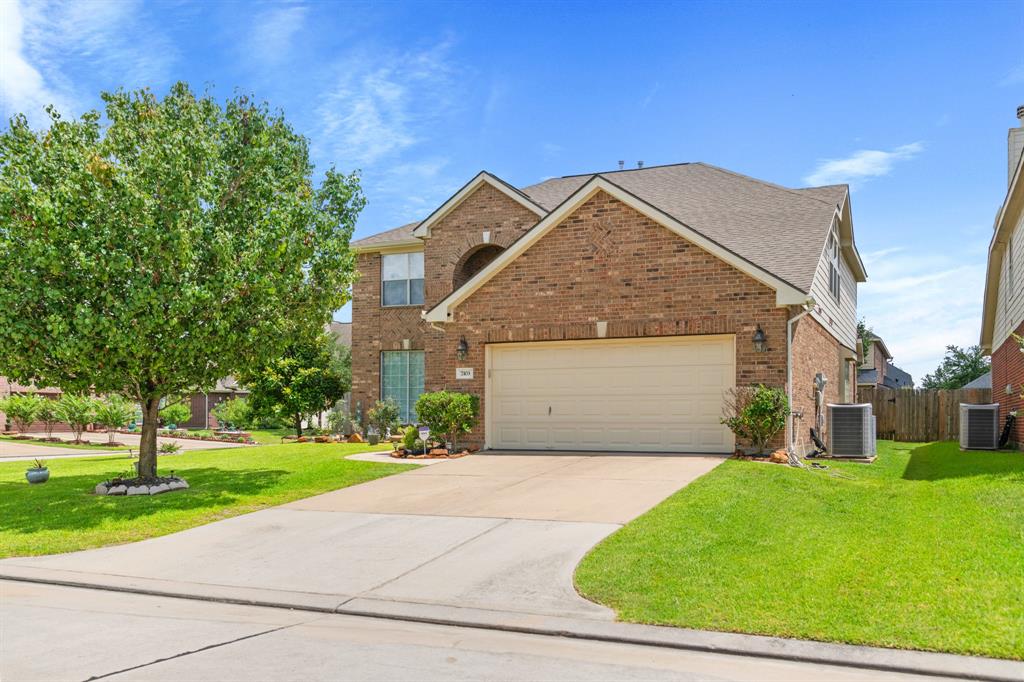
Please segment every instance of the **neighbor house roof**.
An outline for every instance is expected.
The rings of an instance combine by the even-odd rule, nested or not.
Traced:
[[[991,370],[964,385],[962,388],[967,389],[983,389],[985,388],[992,389],[992,373]]]
[[[352,346],[352,322],[345,322],[333,321],[328,325],[330,333],[334,334],[339,343],[345,346]]]
[[[843,185],[801,189],[789,189],[703,163],[681,164],[553,178],[517,191],[535,205],[550,213],[595,178],[600,177],[736,256],[801,291],[808,292],[824,247],[825,239],[836,215],[840,215],[840,239],[857,281],[864,281],[866,275],[853,243],[852,228],[849,224],[848,187]],[[354,249],[369,250],[402,243],[413,234],[409,225],[353,242]],[[443,206],[448,206],[475,182],[497,180],[493,175],[481,173]]]

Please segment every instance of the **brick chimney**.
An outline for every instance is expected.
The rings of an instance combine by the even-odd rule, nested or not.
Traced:
[[[1020,126],[1012,128],[1008,131],[1008,183],[1012,182],[1014,173],[1024,151],[1024,105],[1017,106],[1016,115],[1020,122]]]

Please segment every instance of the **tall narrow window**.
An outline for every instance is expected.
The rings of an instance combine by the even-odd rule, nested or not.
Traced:
[[[386,351],[381,354],[381,399],[391,398],[398,404],[402,423],[412,423],[416,422],[415,402],[424,391],[424,351]]]
[[[413,253],[387,254],[382,257],[382,306],[392,306],[421,305],[424,300],[424,266],[423,251]]]
[[[840,300],[841,290],[840,264],[839,257],[840,251],[839,242],[834,231],[831,231],[828,239],[827,250],[829,258],[829,285],[830,291],[837,302]]]

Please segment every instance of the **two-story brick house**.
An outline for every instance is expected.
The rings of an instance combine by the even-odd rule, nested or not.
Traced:
[[[704,164],[693,163],[557,178],[519,189],[483,171],[423,220],[354,242],[360,276],[353,293],[353,408],[358,417],[381,396],[397,399],[405,420],[413,421],[415,398],[425,390],[449,389],[474,393],[481,397],[482,419],[470,440],[480,446],[499,449],[701,452],[732,452],[734,437],[720,424],[724,394],[733,387],[760,383],[790,389],[795,411],[803,416],[793,426],[794,441],[806,445],[806,428],[813,423],[815,374],[827,376],[826,402],[850,402],[855,388],[857,284],[867,278],[854,242],[848,187],[844,185],[794,190]]]
[[[1001,421],[1012,411],[1017,411],[1024,407],[1024,355],[1013,335],[1024,335],[1024,227],[1024,106],[1018,106],[1016,113],[1021,125],[1008,130],[1008,185],[1004,200],[997,213],[989,248],[980,343],[983,350],[991,355],[991,383],[993,399],[1000,403]],[[1024,442],[1024,419],[1018,419],[1010,440],[1017,444]]]

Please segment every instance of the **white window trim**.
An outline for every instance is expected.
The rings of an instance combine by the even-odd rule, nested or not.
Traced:
[[[841,295],[842,281],[840,263],[840,259],[841,251],[838,236],[833,227],[830,231],[826,246],[829,250],[829,290],[834,299],[838,304],[841,300]]]
[[[423,356],[424,370],[424,387],[423,391],[426,392],[425,372],[426,368],[426,357],[425,350],[387,350],[379,352],[379,390],[378,394],[381,400],[385,400],[385,392],[384,383],[385,379],[384,372],[384,358],[386,353],[419,353]],[[415,408],[414,403],[410,405],[410,421]]]
[[[420,250],[413,251],[402,251],[394,253],[382,253],[380,257],[380,308],[413,308],[418,307],[422,308],[425,303],[426,298],[425,294],[426,276],[426,262],[424,251]],[[424,300],[419,303],[391,304],[385,304],[384,299],[384,287],[385,283],[384,274],[384,259],[389,256],[394,256],[403,255],[408,256],[412,254],[421,254],[424,260],[423,264]],[[412,278],[406,278],[407,299],[411,299],[411,284]],[[404,281],[402,280],[386,280],[389,281]]]

